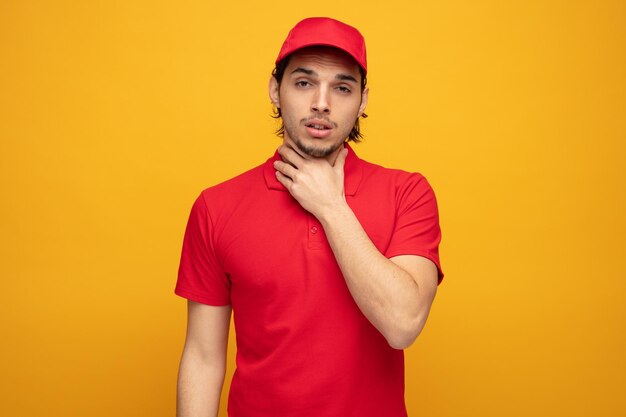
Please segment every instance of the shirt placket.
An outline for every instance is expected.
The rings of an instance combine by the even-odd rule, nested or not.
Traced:
[[[322,226],[320,222],[312,215],[309,212],[307,215],[307,233],[308,249],[320,249],[324,248],[326,239],[324,231]]]

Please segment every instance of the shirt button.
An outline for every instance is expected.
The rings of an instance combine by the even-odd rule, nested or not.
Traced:
[[[315,226],[311,227],[310,231],[312,234],[316,234],[318,230],[319,229]]]

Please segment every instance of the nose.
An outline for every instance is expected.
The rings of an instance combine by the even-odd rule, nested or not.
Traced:
[[[330,108],[329,97],[328,92],[323,88],[319,88],[314,97],[311,105],[311,109],[313,112],[328,113],[330,112]]]

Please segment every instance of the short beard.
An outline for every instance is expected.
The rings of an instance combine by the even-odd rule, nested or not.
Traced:
[[[298,149],[305,154],[317,158],[324,158],[330,155],[343,145],[343,143],[338,143],[325,149],[321,149],[304,145],[297,137],[292,137],[293,140]]]
[[[284,128],[286,133],[292,140],[300,152],[315,158],[324,158],[330,155],[338,149],[343,146],[345,141],[332,145],[329,147],[324,149],[308,146],[301,142],[295,131],[291,131],[293,130],[284,123]],[[344,135],[347,137],[348,134]]]

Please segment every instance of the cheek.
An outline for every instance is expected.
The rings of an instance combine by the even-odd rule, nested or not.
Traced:
[[[294,109],[291,105],[283,105],[281,109],[282,111],[282,115],[283,119],[287,119],[292,120],[296,117]]]
[[[282,103],[281,110],[284,118],[288,118],[293,120],[297,119],[301,117],[306,108],[303,108],[301,103],[296,102],[293,100],[286,100]]]
[[[356,102],[347,103],[345,109],[342,115],[345,119],[350,119],[350,121],[358,117],[359,110],[360,106],[360,101],[356,101]]]

